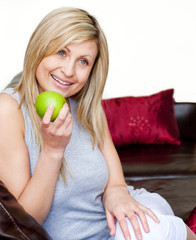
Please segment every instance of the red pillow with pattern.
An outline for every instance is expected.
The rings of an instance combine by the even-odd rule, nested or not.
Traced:
[[[196,234],[196,206],[194,209],[188,218],[187,217],[186,223],[195,234]]]
[[[176,119],[174,113],[174,108],[173,89],[168,89],[155,94],[149,96],[135,97],[123,97],[119,98],[107,99],[102,101],[103,107],[106,114],[111,135],[115,145],[142,144],[173,144],[180,145],[180,141],[179,130]]]

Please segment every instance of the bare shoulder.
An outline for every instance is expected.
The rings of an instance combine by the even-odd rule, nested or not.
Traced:
[[[19,106],[19,105],[15,98],[13,97],[9,94],[5,93],[1,93],[0,96],[0,101],[1,109],[4,110],[8,109],[9,110],[10,108],[14,108]]]
[[[16,124],[23,132],[24,130],[24,121],[22,112],[19,106],[19,103],[10,95],[6,93],[2,93],[1,95],[0,93],[0,128],[5,127],[4,124],[5,124],[10,127],[9,123],[15,126],[16,128]]]

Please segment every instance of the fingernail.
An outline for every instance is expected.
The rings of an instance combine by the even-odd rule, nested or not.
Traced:
[[[150,232],[150,230],[148,226],[146,226],[146,232]]]
[[[72,116],[70,112],[67,117],[70,118],[72,118]]]
[[[54,105],[49,105],[48,107],[51,109],[55,108],[54,107]]]
[[[138,236],[138,240],[142,240],[142,235],[140,233]]]

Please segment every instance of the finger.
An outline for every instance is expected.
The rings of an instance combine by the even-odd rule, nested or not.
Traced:
[[[63,123],[64,125],[66,118],[67,120],[67,116],[70,114],[71,115],[69,111],[69,109],[68,104],[64,104],[57,117],[55,121],[54,120],[54,124],[58,129]],[[70,116],[69,115],[68,120],[70,120]]]
[[[123,217],[117,218],[117,219],[121,228],[121,229],[126,240],[131,240],[130,232],[129,231],[127,222],[125,218],[125,216],[121,216]]]
[[[142,225],[145,232],[148,233],[150,231],[147,219],[145,212],[141,210],[140,210],[136,213],[140,219]]]
[[[64,129],[66,129],[66,131],[69,135],[70,134],[72,133],[73,123],[72,116],[70,112],[67,116],[67,117],[64,124]]]
[[[57,117],[59,119],[63,121],[63,119],[64,121],[67,116],[69,112],[69,108],[67,103],[65,103],[59,113]]]
[[[50,123],[51,118],[54,110],[54,106],[53,105],[49,105],[46,111],[42,120],[42,125],[43,127],[47,127]]]
[[[152,212],[154,211],[152,211],[148,208],[145,207],[143,210],[146,214],[152,218],[154,222],[159,223],[160,223],[160,221],[157,216]]]
[[[112,215],[111,215],[109,211],[106,211],[106,216],[108,227],[110,230],[110,235],[113,236],[115,235],[116,231],[116,226],[115,217]]]
[[[135,235],[138,240],[141,240],[142,239],[142,235],[140,227],[137,216],[135,215],[137,214],[132,213],[127,216],[129,220],[130,221],[134,231]]]

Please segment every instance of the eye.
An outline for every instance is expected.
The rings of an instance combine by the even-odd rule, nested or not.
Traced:
[[[61,50],[56,53],[61,56],[66,56],[66,52],[63,50]]]
[[[83,59],[79,61],[81,62],[80,63],[83,65],[88,65],[88,61],[84,59]]]

